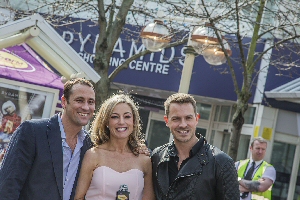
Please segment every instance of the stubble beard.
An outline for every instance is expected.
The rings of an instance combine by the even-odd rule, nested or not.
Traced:
[[[190,135],[190,137],[188,138],[181,138],[174,135],[176,134],[173,134],[174,138],[174,140],[175,140],[181,143],[187,143],[192,140],[193,136],[194,135]]]
[[[86,120],[81,119],[81,117],[76,115],[80,115],[75,111],[75,115],[73,110],[72,112],[71,108],[70,111],[67,107],[65,111],[69,118],[69,119],[73,121],[74,125],[79,126],[77,127],[81,126],[79,127],[85,126],[87,125],[90,119],[86,121]]]

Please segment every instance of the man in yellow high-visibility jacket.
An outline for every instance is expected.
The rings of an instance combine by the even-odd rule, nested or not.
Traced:
[[[240,199],[243,200],[271,200],[271,195],[272,185],[274,184],[276,177],[276,172],[274,167],[270,164],[263,160],[266,152],[267,146],[267,141],[261,137],[258,137],[253,139],[250,146],[251,158],[249,159],[238,161],[235,163],[238,173],[239,187],[241,196]]]

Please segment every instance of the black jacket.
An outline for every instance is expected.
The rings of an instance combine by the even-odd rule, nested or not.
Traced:
[[[176,153],[175,145],[174,142],[169,143],[154,150],[151,157],[153,170],[153,181],[155,193],[157,200],[233,200],[239,200],[239,186],[237,178],[237,173],[232,159],[226,154],[217,148],[207,144],[205,139],[203,138],[199,141],[204,143],[199,152],[188,160],[188,161],[179,171],[173,183],[169,185],[168,161],[170,160],[170,155]]]

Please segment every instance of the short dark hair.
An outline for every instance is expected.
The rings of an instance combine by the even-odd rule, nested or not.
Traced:
[[[266,143],[267,145],[267,140],[259,136],[260,137],[255,137],[253,138],[251,143],[251,147],[253,147],[254,142],[257,141],[260,143]]]
[[[69,104],[69,98],[72,93],[72,89],[74,85],[78,84],[85,85],[90,87],[95,91],[93,84],[89,81],[83,78],[74,78],[76,79],[71,79],[67,81],[64,85],[64,88],[63,95],[66,99]]]
[[[171,103],[177,103],[182,104],[187,103],[191,103],[194,109],[195,115],[197,114],[197,108],[195,99],[191,95],[183,93],[175,93],[168,97],[166,101],[164,103],[165,111],[165,115],[168,116],[169,114],[169,108]]]

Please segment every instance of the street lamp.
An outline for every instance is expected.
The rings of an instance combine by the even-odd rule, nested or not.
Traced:
[[[222,47],[214,30],[209,24],[205,24],[205,26],[197,27],[189,37],[187,44],[186,53],[178,92],[188,93],[194,62],[195,56],[195,52],[204,56],[205,61],[212,65],[220,65],[226,62],[226,57]],[[166,26],[163,25],[162,21],[155,20],[155,22],[149,24],[142,29],[141,33],[142,41],[146,49],[154,52],[159,51],[169,44],[168,43],[171,41],[170,34]],[[231,56],[231,50],[229,45],[222,35],[220,35],[222,40],[223,46],[228,56]],[[194,18],[190,20],[191,19],[184,18],[183,21],[188,21],[195,22]],[[160,18],[166,19],[167,16],[163,15],[165,16],[160,16]],[[197,0],[195,6],[197,8],[199,1]],[[160,15],[164,12],[158,12]],[[176,19],[176,21],[180,21],[180,19]]]
[[[147,49],[153,52],[157,52],[160,51],[168,45],[171,39],[169,30],[168,29],[163,23],[163,22],[159,20],[156,20],[152,23],[150,23],[143,28],[140,35],[142,39],[142,42]]]
[[[207,62],[212,65],[220,65],[224,64],[227,60],[224,52],[222,49],[221,45],[217,44],[219,45],[213,45],[207,46],[207,47],[203,49],[203,54],[202,54],[206,62]],[[222,42],[224,46],[225,51],[227,51],[227,55],[230,56],[232,55],[232,52],[228,43],[227,40],[223,39]]]
[[[198,54],[203,55],[203,50],[210,46],[217,45],[219,44],[219,42],[214,30],[210,27],[211,26],[207,24],[204,26],[202,26],[195,28],[191,36],[190,40],[191,45],[195,50]]]
[[[226,57],[217,37],[215,30],[211,27],[211,25],[206,23],[205,26],[196,28],[193,32],[190,39],[191,41],[191,45],[198,54],[203,55],[205,61],[212,65],[221,65],[225,63],[226,61]],[[232,54],[230,47],[228,43],[220,33],[221,38],[225,51],[227,51],[228,56],[231,56]]]

